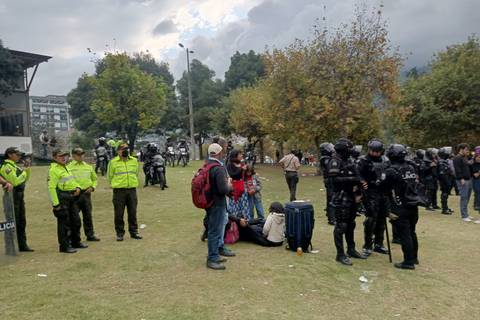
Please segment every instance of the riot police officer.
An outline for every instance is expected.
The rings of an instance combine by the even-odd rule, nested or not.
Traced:
[[[332,201],[334,208],[335,216],[334,241],[337,252],[336,260],[345,265],[352,265],[350,258],[366,259],[365,257],[355,250],[354,234],[357,203],[361,198],[358,196],[359,188],[366,187],[366,183],[362,182],[351,156],[353,149],[353,145],[351,141],[345,138],[341,138],[334,144],[335,153],[332,157],[327,166],[327,177],[330,181],[333,187],[333,196]],[[349,258],[345,253],[343,240],[344,236],[347,243],[347,253]]]
[[[390,217],[394,226],[396,227],[401,239],[401,243],[404,259],[402,262],[393,264],[395,267],[403,269],[415,269],[415,264],[418,264],[418,242],[416,234],[416,225],[418,221],[418,205],[420,201],[418,196],[415,192],[418,181],[415,169],[409,162],[405,161],[407,153],[406,149],[403,145],[397,144],[392,144],[387,151],[387,156],[391,162],[390,166],[386,171],[387,180],[392,189],[391,200],[391,212]]]
[[[326,191],[326,215],[328,220],[328,224],[335,225],[335,216],[334,209],[331,202],[333,194],[333,187],[331,184],[331,180],[327,178],[327,168],[328,164],[331,159],[334,152],[334,144],[326,142],[320,145],[320,156],[319,163],[322,174],[324,178],[324,184]]]
[[[421,179],[422,183],[425,185],[426,195],[428,201],[426,210],[433,211],[439,208],[437,204],[437,183],[438,185],[437,176],[437,163],[432,149],[428,149],[425,153],[425,156],[422,162],[420,167]]]
[[[389,190],[386,184],[386,170],[389,165],[388,160],[383,156],[384,150],[384,145],[379,139],[371,139],[368,144],[368,154],[359,158],[358,169],[361,179],[367,182],[367,187],[364,192],[363,201],[366,210],[365,213],[366,218],[364,222],[364,240],[363,255],[368,256],[374,251],[383,254],[388,254],[388,250],[383,246],[386,218],[389,212]]]
[[[0,168],[0,176],[13,186],[13,199],[17,239],[18,241],[19,251],[26,252],[33,252],[34,250],[29,247],[27,243],[26,230],[26,216],[24,196],[24,192],[26,184],[31,174],[30,163],[29,159],[22,160],[22,154],[18,148],[14,147],[10,147],[6,149],[5,154],[6,158]],[[23,162],[24,168],[18,167],[17,162]]]
[[[454,175],[452,171],[448,161],[450,154],[447,148],[443,147],[438,151],[439,160],[437,169],[438,179],[440,185],[441,195],[441,200],[442,214],[451,214],[454,212],[448,206],[448,198],[451,191],[453,187],[452,183]]]
[[[422,178],[420,171],[420,168],[425,157],[425,150],[421,149],[418,149],[415,153],[415,158],[414,156],[413,161],[415,165],[416,172],[420,179]],[[422,183],[424,182],[422,181],[421,181]]]
[[[95,152],[96,160],[95,173],[98,173],[98,170],[101,166],[102,157],[105,157],[108,161],[109,155],[109,146],[106,141],[106,137],[100,137],[98,140],[98,145],[95,146]],[[106,170],[106,164],[104,169]]]

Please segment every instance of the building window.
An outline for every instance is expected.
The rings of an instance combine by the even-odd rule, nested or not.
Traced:
[[[24,136],[24,124],[23,113],[5,112],[0,112],[0,136]]]

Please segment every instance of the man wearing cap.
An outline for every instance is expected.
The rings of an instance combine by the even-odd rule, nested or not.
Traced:
[[[48,177],[48,189],[53,208],[53,212],[57,220],[57,232],[60,252],[67,253],[75,253],[77,248],[87,248],[88,245],[81,243],[80,234],[81,222],[75,204],[81,191],[80,185],[71,171],[67,166],[69,153],[56,148],[52,153],[53,162],[50,167]]]
[[[23,160],[24,170],[16,164],[22,159],[22,154],[18,148],[14,147],[8,147],[5,152],[5,156],[6,158],[0,168],[0,175],[9,183],[13,186],[13,195],[16,229],[19,251],[26,252],[33,252],[34,250],[29,247],[27,243],[26,232],[26,218],[24,197],[24,193],[26,182],[29,178],[31,173],[29,160]]]
[[[82,212],[84,232],[87,238],[87,241],[100,241],[100,239],[95,236],[92,217],[92,210],[91,193],[97,188],[97,176],[93,167],[84,161],[84,157],[85,151],[81,148],[76,148],[72,150],[73,160],[67,166],[69,170],[73,173],[81,189],[81,193],[76,203],[76,209],[78,213]]]
[[[136,239],[142,239],[138,232],[137,215],[137,198],[136,189],[139,184],[138,178],[139,168],[138,160],[129,154],[128,144],[124,143],[118,146],[117,151],[117,155],[109,162],[107,172],[107,177],[113,190],[114,219],[117,241],[123,241],[125,232],[124,224],[124,212],[126,206],[128,217],[128,227],[131,238]]]
[[[226,224],[228,218],[226,210],[226,196],[232,189],[231,185],[228,180],[227,172],[222,161],[224,154],[223,148],[218,143],[212,143],[208,148],[209,157],[206,164],[217,164],[209,170],[209,178],[211,186],[211,195],[213,199],[213,205],[206,209],[208,224],[208,248],[207,267],[216,270],[222,270],[226,268],[222,263],[227,260],[219,255],[230,256],[235,256],[233,252],[224,246],[223,238]]]

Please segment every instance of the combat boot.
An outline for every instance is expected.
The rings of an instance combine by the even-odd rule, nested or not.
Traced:
[[[342,256],[338,256],[336,257],[336,261],[337,261],[344,265],[351,266],[354,264],[351,261],[347,256],[343,255]]]

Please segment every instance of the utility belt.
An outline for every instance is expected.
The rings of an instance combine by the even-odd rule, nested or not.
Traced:
[[[296,176],[298,175],[298,172],[296,171],[289,171],[285,170],[284,173],[285,175]]]

